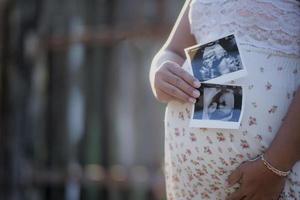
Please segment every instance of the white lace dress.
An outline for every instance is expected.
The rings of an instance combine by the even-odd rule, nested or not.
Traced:
[[[191,114],[191,105],[171,102],[167,105],[165,116],[165,172],[168,200],[223,199],[239,185],[227,189],[225,183],[229,174],[244,161],[257,156],[266,150],[279,129],[290,104],[300,84],[300,2],[295,0],[191,0],[189,17],[191,25],[191,31],[195,36],[198,43],[206,43],[227,34],[234,33],[239,37],[239,49],[244,53],[243,63],[247,66],[248,76],[231,82],[246,85],[246,103],[241,128],[236,130],[189,128],[188,125]],[[294,167],[286,182],[280,199],[300,200],[300,161]],[[188,65],[183,65],[186,70]]]

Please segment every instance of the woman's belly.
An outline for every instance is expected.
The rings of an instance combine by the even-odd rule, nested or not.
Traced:
[[[297,89],[300,84],[300,58],[281,56],[271,52],[260,51],[259,49],[246,46],[239,49],[242,51],[242,62],[246,66],[248,73],[247,77],[236,80],[228,83],[246,86],[244,93],[246,99],[241,127],[237,130],[189,128],[189,119],[191,115],[191,105],[174,102],[170,102],[167,107],[165,115],[165,156],[167,191],[181,191],[181,192],[169,194],[176,199],[185,199],[196,195],[204,199],[224,199],[227,193],[233,192],[234,188],[227,188],[225,183],[228,176],[234,169],[244,161],[255,157],[263,152],[267,148],[277,132],[288,110],[290,104]],[[189,71],[186,65],[182,66]]]
[[[243,85],[245,89],[244,91],[245,105],[240,129],[236,130],[206,129],[204,130],[211,132],[216,132],[220,131],[235,134],[239,134],[244,133],[260,140],[264,145],[268,146],[274,137],[282,123],[287,112],[290,104],[300,84],[300,58],[294,56],[282,55],[246,45],[239,46],[243,64],[247,68],[248,74],[246,77],[227,82],[226,84],[230,84]],[[195,132],[195,134],[201,134],[204,129],[194,128],[189,128],[188,125],[192,110],[191,109],[191,104],[182,104],[174,102],[170,102],[167,107],[165,117],[165,122],[173,127],[182,127],[188,130]],[[191,70],[187,64],[183,64],[183,68],[191,73]]]

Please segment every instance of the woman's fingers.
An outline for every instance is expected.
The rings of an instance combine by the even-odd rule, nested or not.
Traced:
[[[174,97],[170,95],[159,89],[156,90],[157,96],[157,98],[160,102],[167,103],[172,100],[174,99]]]
[[[242,200],[246,197],[243,191],[243,190],[240,189],[238,190],[229,196],[226,200]]]
[[[229,176],[227,180],[227,181],[229,185],[229,187],[230,187],[239,181],[242,177],[242,172],[240,168],[242,167],[239,167],[233,171]]]
[[[155,78],[154,86],[156,90],[156,97],[159,101],[166,102],[166,98],[166,94],[170,96],[174,99],[183,102],[188,102],[195,103],[197,98],[200,96],[200,92],[194,86],[200,87],[200,82],[181,68],[179,65],[173,62],[166,62],[161,65],[156,73]],[[165,94],[161,93],[164,92]]]
[[[247,196],[242,200],[254,200],[255,198],[254,199],[255,194],[247,194]]]
[[[252,162],[248,161],[240,165],[229,177],[229,183],[233,184],[240,181],[241,185],[239,189],[228,197],[227,200],[233,200],[237,199],[248,200],[274,199],[278,199],[278,197],[281,193],[284,187],[285,179],[277,176],[267,170],[260,160],[250,161]]]
[[[169,65],[166,65],[167,69],[171,72],[185,81],[193,87],[198,88],[199,88],[201,84],[200,83],[199,81],[187,72],[181,68],[178,64],[174,63],[172,66],[171,62]]]
[[[196,101],[196,99],[191,97],[182,91],[178,88],[172,85],[167,82],[161,81],[161,90],[169,95],[173,96],[175,98],[183,102],[188,102],[195,103]]]
[[[169,73],[165,78],[166,82],[167,82],[181,90],[187,94],[191,97],[194,98],[198,98],[200,96],[200,92],[196,89],[187,83],[186,81],[179,77],[171,73]]]

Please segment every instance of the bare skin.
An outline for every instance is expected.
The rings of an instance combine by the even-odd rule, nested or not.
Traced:
[[[157,66],[152,66],[150,73],[150,79],[152,88],[156,98],[162,102],[168,102],[172,100],[176,100],[182,102],[194,102],[199,95],[193,94],[194,89],[201,85],[190,75],[180,68],[185,58],[184,52],[184,48],[194,45],[196,42],[194,36],[190,34],[190,29],[188,19],[189,1],[186,1],[185,5],[167,41],[161,51],[165,50],[174,52],[179,55],[183,59],[178,59],[162,62]],[[242,164],[228,177],[228,183],[229,187],[238,182],[241,182],[241,187],[227,198],[227,200],[273,200],[277,199],[282,191],[285,183],[285,178],[280,177],[265,167],[260,159],[255,161],[249,161]],[[290,170],[300,158],[300,90],[299,88],[289,109],[286,118],[269,148],[267,150],[265,154],[266,160],[279,170],[286,171]]]
[[[236,169],[228,178],[229,186],[241,181],[241,188],[231,195],[227,200],[238,200],[246,196],[245,199],[258,200],[264,199],[277,200],[284,186],[285,178],[279,177],[269,170],[263,165],[261,160],[253,162],[246,162]],[[265,153],[265,158],[275,167],[283,171],[287,171],[291,169],[300,158],[300,118],[300,87],[298,90],[289,109],[288,113],[285,120],[282,124],[272,143]]]
[[[150,72],[150,80],[154,95],[160,102],[164,102],[166,103],[173,100],[179,101],[183,103],[186,102],[190,102],[195,103],[196,100],[200,95],[196,88],[200,87],[200,82],[180,67],[185,59],[184,48],[193,45],[196,43],[194,36],[189,32],[190,28],[188,20],[188,8],[189,6],[187,1],[178,18],[167,41],[160,51],[161,52],[167,51],[176,53],[180,58],[171,60],[167,60],[163,62],[159,62],[156,67],[152,65]]]

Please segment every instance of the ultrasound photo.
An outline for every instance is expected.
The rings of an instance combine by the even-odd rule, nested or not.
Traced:
[[[197,100],[194,106],[193,111],[193,115],[190,126],[194,127],[217,128],[222,128],[235,129],[239,128],[242,115],[243,101],[243,89],[241,86],[227,85],[209,84],[203,83],[199,89],[201,96]]]
[[[234,35],[230,35],[214,41],[203,45],[196,45],[185,49],[186,56],[191,66],[193,74],[200,82],[215,83],[222,84],[230,81],[234,79],[240,78],[247,75],[247,72],[245,68],[242,63],[241,56],[237,44],[236,40]]]

